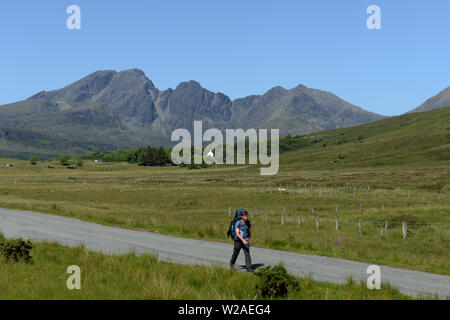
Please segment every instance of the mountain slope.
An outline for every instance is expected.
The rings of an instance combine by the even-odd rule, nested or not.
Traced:
[[[450,86],[440,92],[436,95],[428,99],[422,104],[416,108],[407,113],[421,112],[433,110],[439,108],[447,107],[450,106]]]
[[[237,127],[252,128],[269,128],[273,127],[280,128],[282,134],[304,134],[312,132],[356,125],[383,119],[382,116],[366,111],[343,100],[331,93],[324,91],[308,88],[304,85],[300,85],[295,88],[287,90],[281,87],[275,87],[262,96],[251,96],[233,101],[233,122]]]
[[[277,86],[261,96],[255,95],[233,101],[222,93],[216,93],[206,90],[196,81],[182,82],[174,89],[159,91],[140,69],[132,69],[120,72],[112,71],[99,71],[61,89],[47,92],[42,91],[26,100],[6,105],[0,107],[0,129],[8,130],[12,128],[26,132],[26,136],[45,136],[46,140],[65,141],[67,144],[55,143],[46,149],[35,138],[30,141],[11,140],[6,134],[0,139],[0,152],[7,144],[9,152],[36,152],[52,154],[79,154],[94,150],[101,151],[105,145],[115,148],[133,148],[149,145],[170,145],[170,133],[177,128],[185,128],[192,131],[194,120],[202,120],[204,129],[213,127],[221,129],[232,128],[281,128],[281,135],[292,134],[302,134],[324,130],[355,125],[379,120],[382,116],[368,112],[347,102],[328,92],[308,88],[302,85],[289,90]],[[57,145],[59,149],[52,149]]]
[[[450,107],[425,112],[406,114],[363,125],[319,132],[303,136],[291,137],[285,137],[280,140],[280,151],[285,152],[282,156],[283,170],[324,169],[381,167],[390,166],[418,166],[427,167],[431,165],[448,167],[450,163]]]

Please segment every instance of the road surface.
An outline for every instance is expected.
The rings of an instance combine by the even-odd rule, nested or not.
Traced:
[[[228,265],[232,252],[232,244],[214,242],[182,238],[105,226],[64,217],[49,215],[26,211],[0,209],[0,232],[7,238],[21,237],[32,240],[54,242],[69,246],[78,246],[82,244],[93,251],[116,254],[131,252],[138,254],[155,254],[161,260],[182,264],[217,265]],[[251,247],[252,262],[257,265],[275,265],[282,262],[290,273],[305,277],[310,275],[315,280],[340,284],[346,283],[350,276],[357,281],[366,281],[369,276],[366,271],[371,264],[321,256],[308,255]],[[390,285],[405,294],[417,297],[439,294],[442,298],[450,297],[450,276],[439,275],[384,266],[380,266],[381,270],[381,281]],[[236,265],[244,265],[244,259],[242,251]]]

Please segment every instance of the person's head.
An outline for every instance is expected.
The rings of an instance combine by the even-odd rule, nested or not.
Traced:
[[[245,221],[249,220],[248,219],[248,212],[246,211],[242,211],[241,214],[241,219]]]

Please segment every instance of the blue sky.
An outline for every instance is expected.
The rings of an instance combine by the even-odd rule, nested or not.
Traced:
[[[131,68],[141,68],[159,89],[175,88],[180,81],[196,80],[211,91],[225,93],[233,99],[253,94],[262,94],[273,86],[279,85],[289,89],[301,83],[309,87],[330,91],[351,103],[380,114],[395,115],[408,111],[450,85],[450,0],[421,1],[391,0],[300,1],[230,0],[224,1],[206,0],[152,1],[72,0],[30,1],[2,1],[0,8],[0,105],[24,99],[40,91],[60,88],[97,70],[113,69],[118,71]],[[81,8],[81,30],[69,30],[66,26],[66,8],[74,3]],[[366,27],[367,7],[374,4],[381,8],[381,30],[370,30]]]

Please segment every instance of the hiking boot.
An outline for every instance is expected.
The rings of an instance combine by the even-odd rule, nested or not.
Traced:
[[[231,263],[230,264],[230,268],[231,270],[235,270],[235,265]]]
[[[247,268],[246,271],[247,272],[253,273],[255,271],[251,268]]]

